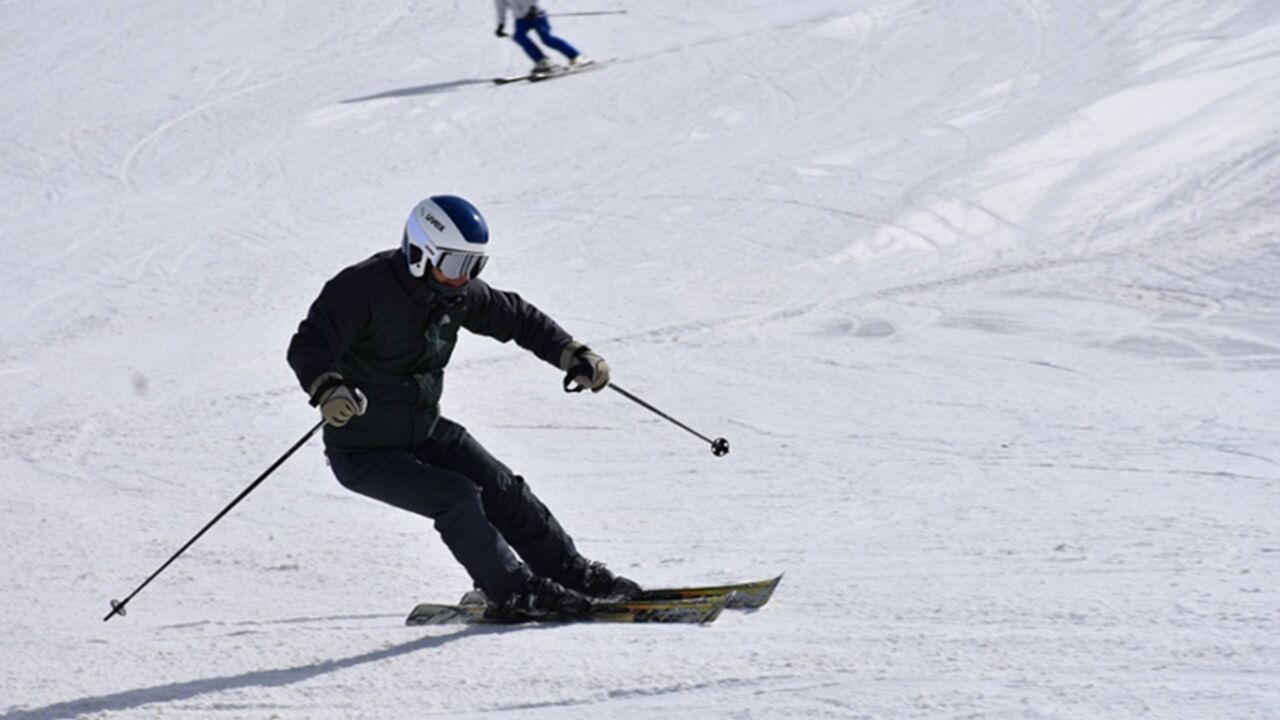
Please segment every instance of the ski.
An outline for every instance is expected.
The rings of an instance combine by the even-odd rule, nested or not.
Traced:
[[[592,69],[601,65],[603,61],[589,61],[576,66],[558,65],[552,66],[548,71],[501,77],[497,77],[492,80],[496,85],[501,85],[524,81],[533,82],[538,82],[565,76]]]
[[[719,585],[660,588],[643,590],[641,595],[635,600],[654,601],[725,598],[725,609],[754,609],[762,607],[767,603],[784,575],[771,578],[748,582]],[[484,606],[487,602],[483,593],[478,590],[471,590],[464,594],[458,604],[464,606]]]
[[[772,578],[749,582],[712,586],[645,589],[639,599],[646,600],[669,600],[697,598],[725,597],[727,609],[754,609],[762,607],[768,602],[783,576],[779,575]]]
[[[536,73],[530,78],[530,82],[540,82],[546,80],[557,78],[579,73],[599,67],[600,63],[593,61],[588,61],[579,65],[559,66],[555,66],[550,73]]]
[[[531,80],[534,74],[533,73],[493,78],[493,82],[498,85],[502,85],[512,83]]]
[[[427,603],[416,606],[406,618],[406,625],[476,624],[564,623],[587,622],[644,623],[685,623],[700,624],[714,622],[726,605],[726,597],[714,597],[677,600],[656,600],[610,601],[594,603],[587,615],[562,615],[551,612],[521,612],[509,614],[490,613],[484,605],[469,604],[449,605]]]

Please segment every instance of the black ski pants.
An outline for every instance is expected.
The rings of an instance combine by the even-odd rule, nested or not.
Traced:
[[[489,598],[501,600],[521,587],[530,572],[562,582],[585,563],[566,532],[521,477],[494,458],[459,424],[440,417],[430,439],[412,450],[387,448],[356,452],[328,451],[331,468],[340,483],[352,491],[432,519],[445,544]],[[516,552],[528,568],[515,557]]]

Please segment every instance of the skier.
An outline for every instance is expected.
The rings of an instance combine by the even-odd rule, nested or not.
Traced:
[[[462,329],[518,345],[565,372],[564,389],[600,391],[610,383],[608,363],[518,294],[491,287],[478,277],[487,262],[488,227],[478,210],[464,198],[438,194],[420,202],[408,216],[400,247],[383,251],[343,270],[326,283],[290,342],[287,358],[300,383],[325,420],[324,441],[331,470],[342,485],[355,492],[432,519],[447,546],[486,597],[492,614],[546,611],[573,615],[587,613],[590,598],[632,599],[642,592],[637,584],[582,556],[564,529],[523,480],[486,451],[461,425],[440,415],[443,373]]]
[[[562,54],[569,60],[570,67],[579,67],[591,62],[568,42],[552,34],[550,24],[545,11],[537,6],[536,0],[494,0],[498,23],[494,34],[500,38],[507,36],[505,25],[508,10],[516,19],[512,38],[535,63],[533,74],[546,74],[552,72],[553,64],[540,47],[527,36],[531,29],[536,32],[543,43]]]

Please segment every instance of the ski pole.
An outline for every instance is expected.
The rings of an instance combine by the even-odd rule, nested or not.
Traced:
[[[710,444],[712,453],[718,457],[729,453],[729,442],[724,437],[710,439],[685,425],[629,392],[615,384],[611,383],[607,386],[627,398],[674,424]]]
[[[125,607],[135,596],[172,563],[207,531],[262,482],[298,449],[309,440],[324,423],[323,418],[268,468],[172,556],[122,601],[112,599],[110,603],[112,609],[103,619],[104,623],[116,615],[126,616]]]

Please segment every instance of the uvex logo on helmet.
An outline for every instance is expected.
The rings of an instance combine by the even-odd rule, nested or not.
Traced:
[[[429,212],[424,212],[424,219],[439,231],[443,233],[446,229],[445,226],[442,222]]]
[[[477,277],[487,261],[488,228],[484,219],[472,204],[458,196],[436,195],[420,202],[410,214],[405,226],[402,249],[410,274],[417,278],[427,276],[427,267],[435,267],[448,278]]]

